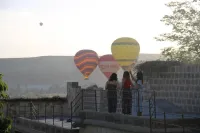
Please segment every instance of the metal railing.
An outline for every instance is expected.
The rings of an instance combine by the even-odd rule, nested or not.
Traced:
[[[86,90],[82,89],[73,100],[70,104],[71,104],[71,124],[73,121],[73,117],[74,117],[76,113],[80,112],[82,110],[91,110],[99,112],[107,112],[108,105],[107,104],[108,100],[107,99],[107,91],[105,90]],[[142,89],[132,89],[131,92],[132,97],[130,99],[128,98],[124,99],[127,100],[131,100],[131,103],[130,108],[133,108],[137,114],[138,115],[140,115],[140,109],[145,110],[149,109],[149,105],[145,106],[142,105],[142,101],[143,97],[142,98],[143,93],[147,93],[144,95],[148,95],[148,98],[151,104],[151,112],[155,112],[153,113],[156,114],[156,110],[155,93],[154,91],[150,92],[146,92],[141,90]],[[117,97],[115,95],[113,98],[117,98],[117,105],[118,105],[117,110],[116,112],[121,113],[122,113],[122,104],[123,100],[122,96],[123,90],[118,90],[117,95]],[[109,99],[113,99],[110,96]],[[155,117],[156,119],[156,115],[154,115]]]
[[[31,119],[37,119],[37,115],[39,111],[39,107],[38,110],[36,108],[33,103],[34,102],[30,102],[30,106],[31,110],[30,111],[30,115]],[[23,112],[26,112],[26,106],[24,106],[25,111]],[[19,109],[20,109],[20,108],[19,107]]]
[[[71,102],[70,105],[70,110],[71,108],[70,112],[70,116],[71,128],[72,130],[73,116],[77,113],[78,113],[85,108],[82,108],[85,106],[83,105],[84,99],[84,90],[82,89],[75,97]]]
[[[158,132],[154,130],[161,130],[161,132],[166,133],[169,131],[173,130],[177,130],[176,132],[186,133],[190,130],[191,131],[195,131],[193,130],[200,132],[199,127],[200,129],[200,124],[196,124],[200,122],[200,115],[196,117],[191,116],[193,115],[188,115],[180,113],[175,113],[159,112],[156,108],[156,95],[155,91],[147,92],[140,89],[133,89],[131,93],[132,93],[132,98],[128,100],[132,100],[131,108],[132,112],[136,112],[131,114],[130,115],[140,116],[141,115],[149,119],[149,125],[150,133],[156,132]],[[107,91],[105,90],[81,90],[81,91],[71,103],[71,124],[73,124],[73,119],[76,113],[80,112],[82,110],[90,110],[100,112],[108,112],[108,103],[107,105],[108,100]],[[123,100],[122,95],[122,91],[118,91],[117,93],[117,105],[116,113],[120,113],[123,114],[122,111],[122,102]],[[140,100],[142,96],[146,95],[145,100],[146,98],[147,103],[148,104],[144,105],[144,100]],[[116,97],[113,97],[115,100],[116,98]],[[109,97],[110,98],[112,99],[112,97]],[[142,114],[139,113],[142,112]]]
[[[65,124],[67,121],[68,117],[64,118],[64,111],[63,104],[61,105],[50,105],[46,103],[44,104],[35,104],[32,102],[31,102],[27,105],[16,105],[9,107],[7,105],[6,112],[6,116],[13,118],[13,121],[16,122],[15,119],[21,117],[26,118],[31,120],[50,124],[55,125],[56,121],[58,124],[58,126],[63,127],[64,125],[64,120],[66,120]],[[15,122],[14,124],[16,124]]]
[[[91,110],[97,112],[108,112],[108,95],[108,91],[104,90],[81,90],[71,102],[70,104],[71,108],[70,115],[68,116],[64,115],[64,107],[63,103],[59,105],[45,103],[41,104],[35,104],[32,102],[26,105],[7,105],[6,116],[10,116],[14,119],[17,117],[23,117],[32,120],[59,126],[65,128],[72,128],[72,126],[69,127],[69,121],[73,125],[74,120],[79,114],[80,110]],[[136,115],[134,116],[141,115],[149,119],[149,123],[148,125],[151,133],[157,132],[154,130],[160,130],[164,133],[168,132],[172,129],[178,129],[182,133],[187,133],[188,130],[193,131],[200,132],[199,127],[200,129],[200,116],[193,116],[179,113],[175,113],[159,112],[156,108],[156,95],[154,91],[150,92],[146,92],[141,90],[136,89],[131,91],[132,95],[132,98],[126,98],[131,100],[132,104],[130,106],[132,114],[129,115]],[[116,113],[124,114],[122,112],[123,96],[122,98],[123,90],[118,90],[117,93],[117,97],[109,97],[111,99],[117,99],[117,104]],[[142,111],[142,114],[138,113]]]

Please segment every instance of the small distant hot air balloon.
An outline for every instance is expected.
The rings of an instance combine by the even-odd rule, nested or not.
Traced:
[[[41,25],[39,26],[43,26],[43,23],[42,22],[38,23]]]
[[[106,54],[108,55],[104,55],[99,58],[99,67],[102,73],[109,79],[109,77],[110,77],[112,73],[117,73],[117,72],[120,68],[119,64],[117,62],[111,54]]]
[[[135,39],[128,37],[117,38],[112,44],[111,47],[112,54],[115,59],[124,70],[128,71],[132,68],[129,66],[134,66],[134,65],[137,61],[138,56],[140,51],[140,47],[138,42]]]
[[[98,64],[98,60],[99,60],[98,56],[96,52],[92,50],[81,50],[79,51],[78,51],[74,57],[74,60],[75,64],[80,71],[83,75],[85,79],[88,79],[91,73],[94,71]]]

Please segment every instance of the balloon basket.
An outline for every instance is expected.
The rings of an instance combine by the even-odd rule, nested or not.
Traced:
[[[84,80],[89,80],[89,78],[85,78]]]

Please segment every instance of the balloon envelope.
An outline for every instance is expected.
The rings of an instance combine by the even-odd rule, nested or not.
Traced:
[[[111,47],[112,54],[115,59],[124,70],[129,70],[132,65],[136,63],[140,50],[140,48],[139,44],[135,39],[127,37],[117,38],[112,44]]]
[[[92,50],[82,50],[78,51],[74,57],[74,60],[75,64],[80,71],[83,75],[85,79],[88,79],[90,75],[94,70],[97,67],[98,63],[98,56],[96,52]]]
[[[102,73],[108,78],[110,77],[112,73],[117,73],[117,72],[120,68],[120,66],[119,65],[111,54],[106,54],[108,55],[104,55],[99,58],[99,67]]]

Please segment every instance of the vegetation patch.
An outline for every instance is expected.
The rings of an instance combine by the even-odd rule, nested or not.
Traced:
[[[9,133],[11,132],[12,124],[12,119],[8,118],[10,117],[5,117],[3,112],[2,110],[4,105],[4,101],[0,101],[0,133]],[[4,75],[0,74],[0,99],[4,99],[5,100],[9,98],[6,92],[8,90],[8,86],[7,85],[3,80],[2,78],[3,76]]]

